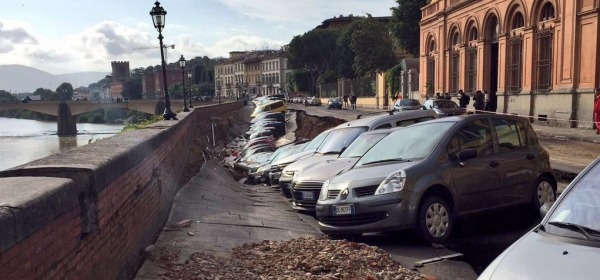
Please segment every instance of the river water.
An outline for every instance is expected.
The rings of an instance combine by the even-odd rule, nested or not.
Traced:
[[[124,125],[116,124],[99,124],[77,123],[78,135],[70,137],[57,137],[57,123],[55,122],[28,120],[23,119],[3,118],[0,117],[0,170],[4,170],[69,149],[79,146],[85,145],[94,141],[112,136],[121,131]]]

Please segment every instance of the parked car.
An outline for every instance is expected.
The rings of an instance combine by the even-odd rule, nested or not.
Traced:
[[[400,112],[375,115],[347,122],[339,125],[331,130],[331,132],[315,152],[304,155],[295,159],[293,164],[290,162],[283,170],[279,180],[279,184],[283,194],[287,197],[291,198],[291,184],[294,176],[297,171],[316,162],[334,158],[363,132],[372,130],[385,129],[413,124],[417,122],[433,119],[437,117],[435,113],[431,111],[421,110],[420,111]],[[309,159],[303,159],[309,157]]]
[[[305,160],[311,162],[303,168],[296,171],[294,174],[291,185],[292,199],[292,207],[296,210],[309,211],[313,211],[320,193],[321,188],[324,182],[339,173],[343,170],[349,168],[374,145],[392,132],[402,128],[401,127],[390,129],[380,129],[363,133],[344,150],[343,150],[339,156],[332,158],[328,156],[318,157],[312,157]],[[295,162],[301,164],[304,160]]]
[[[600,254],[600,184],[600,158],[598,158],[576,177],[551,207],[549,203],[542,207],[541,211],[544,217],[541,223],[514,243],[495,259],[483,272],[478,279],[484,280],[497,279],[596,279],[600,273],[600,267],[597,262]]]
[[[271,163],[271,169],[269,175],[269,179],[271,186],[278,189],[282,189],[283,194],[288,197],[291,195],[289,192],[285,193],[279,184],[279,180],[282,174],[283,169],[288,165],[293,162],[300,158],[310,154],[314,153],[331,131],[331,129],[319,133],[320,134],[315,137],[301,150],[296,151],[295,153],[283,158],[279,159]]]
[[[327,234],[357,234],[415,228],[424,240],[434,243],[444,243],[450,235],[456,219],[466,214],[526,203],[537,209],[546,202],[555,201],[556,179],[550,166],[548,153],[538,143],[536,134],[526,118],[515,116],[487,115],[464,115],[438,119],[416,124],[391,134],[375,145],[349,170],[334,177],[323,184],[316,207],[316,213],[321,231]]]
[[[273,101],[267,101],[263,103],[257,105],[254,111],[251,115],[252,118],[256,117],[256,116],[262,112],[281,112],[285,113],[287,111],[287,107],[284,101],[280,100],[277,100]]]
[[[286,121],[285,117],[285,113],[281,112],[263,112],[258,114],[256,114],[258,115],[249,122],[252,124],[264,119],[274,119],[278,121],[284,122]]]
[[[429,99],[423,104],[423,108],[427,110],[432,110],[436,112],[440,117],[459,115],[463,114],[464,112],[454,101],[445,99]]]
[[[310,97],[305,100],[305,105],[310,106],[321,106],[321,99],[317,97],[313,96],[314,97]]]
[[[421,110],[422,109],[422,105],[421,104],[418,100],[414,99],[400,99],[396,100],[392,108],[396,111],[417,110]]]
[[[328,101],[328,105],[327,109],[336,108],[338,109],[342,109],[343,104],[341,98],[337,97],[333,97],[335,98],[330,98]]]
[[[286,157],[305,147],[308,141],[300,141],[285,145],[280,147],[262,164],[254,167],[249,170],[249,178],[250,183],[263,183],[270,184],[269,177],[269,173],[271,169],[271,163],[281,158]]]

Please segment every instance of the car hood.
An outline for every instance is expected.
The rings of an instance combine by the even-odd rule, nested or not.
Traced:
[[[291,170],[300,171],[306,168],[307,167],[329,160],[337,158],[338,154],[324,155],[317,153],[312,155],[305,158],[300,159],[291,164],[286,167],[286,170]]]
[[[419,163],[422,161],[412,161],[410,162],[406,162],[387,164],[376,164],[357,168],[353,168],[348,171],[336,176],[330,180],[330,189],[342,189],[346,187],[360,187],[380,184],[386,177],[399,170],[406,169]]]
[[[328,159],[310,166],[300,171],[300,172],[295,179],[296,182],[311,181],[324,181],[331,178],[337,174],[341,171],[354,165],[359,158],[338,158],[334,159]]]
[[[490,264],[478,279],[592,279],[600,276],[600,267],[598,264],[598,259],[600,255],[600,249],[588,246],[579,245],[571,243],[567,243],[558,238],[550,237],[531,231],[524,236],[512,245]]]
[[[293,154],[283,158],[279,159],[277,161],[270,163],[273,165],[288,164],[296,161],[301,158],[314,154],[315,150],[316,149],[310,149],[312,150],[303,151],[299,153]]]

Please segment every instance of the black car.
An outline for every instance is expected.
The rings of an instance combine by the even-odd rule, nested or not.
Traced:
[[[342,109],[343,104],[341,98],[337,97],[333,97],[335,98],[330,98],[328,101],[328,105],[327,109],[336,108],[338,109]]]

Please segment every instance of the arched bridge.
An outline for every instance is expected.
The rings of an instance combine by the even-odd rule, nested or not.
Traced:
[[[148,113],[148,114],[161,115],[164,110],[164,102],[161,100],[130,100],[126,102],[120,102],[104,103],[96,101],[34,101],[27,103],[0,103],[0,110],[4,110],[19,109],[42,113],[50,115],[57,116],[58,134],[60,136],[77,135],[76,120],[75,116],[85,113],[101,109],[118,108]],[[176,112],[178,108],[183,108],[183,100],[171,100],[171,109]]]

